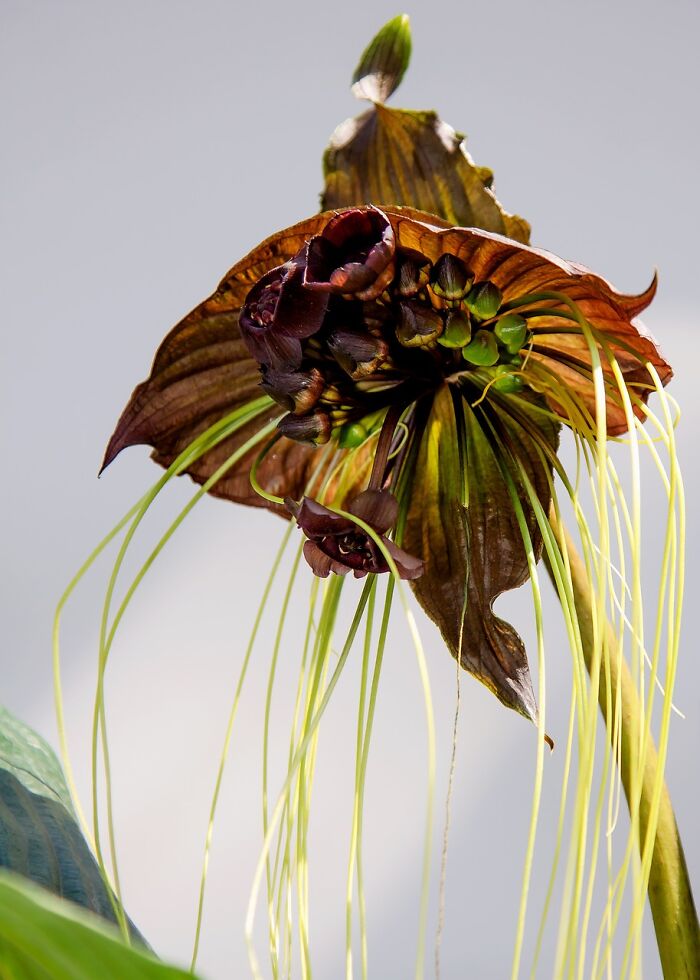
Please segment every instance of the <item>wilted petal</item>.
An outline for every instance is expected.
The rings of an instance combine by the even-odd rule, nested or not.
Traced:
[[[385,538],[383,542],[395,564],[400,578],[407,580],[414,580],[421,577],[424,574],[425,564],[423,560],[407,552],[401,548],[395,543]]]

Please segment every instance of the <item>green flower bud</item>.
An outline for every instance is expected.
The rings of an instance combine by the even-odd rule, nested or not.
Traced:
[[[366,440],[369,435],[368,431],[362,423],[356,422],[354,423],[347,423],[340,428],[338,436],[338,444],[340,448],[346,449],[355,448],[359,446]]]
[[[468,345],[462,349],[462,355],[465,360],[472,364],[480,366],[492,366],[497,363],[499,356],[498,346],[494,334],[487,330],[479,330]]]
[[[475,284],[464,301],[473,314],[480,319],[487,319],[493,317],[498,311],[503,299],[500,289],[492,282],[488,281]]]
[[[507,349],[512,354],[517,353],[524,344],[527,334],[527,322],[525,318],[516,313],[509,313],[499,319],[494,327],[494,331],[498,339]]]
[[[496,378],[492,384],[492,388],[502,393],[515,393],[521,391],[524,385],[522,378],[510,371],[506,365],[499,365],[496,369]]]
[[[469,314],[463,311],[459,310],[448,313],[444,333],[438,339],[438,343],[447,348],[462,348],[466,346],[471,339],[471,327]]]

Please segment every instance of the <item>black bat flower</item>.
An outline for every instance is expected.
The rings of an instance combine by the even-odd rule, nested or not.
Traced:
[[[623,296],[588,270],[502,236],[474,229],[452,228],[410,209],[365,207],[319,215],[269,238],[230,271],[214,294],[172,331],[158,352],[150,379],[135,390],[107,449],[106,464],[126,445],[149,442],[159,463],[167,465],[205,428],[265,392],[271,397],[270,408],[187,468],[201,483],[268,421],[277,417],[279,436],[257,464],[257,477],[274,502],[254,492],[248,475],[260,452],[252,449],[211,490],[231,500],[294,514],[307,539],[305,555],[316,574],[385,572],[388,566],[375,541],[336,509],[358,516],[376,531],[457,658],[505,703],[532,718],[537,712],[523,643],[514,628],[492,613],[495,597],[526,582],[528,569],[520,512],[537,558],[543,545],[533,507],[533,493],[547,514],[561,422],[596,434],[596,384],[604,386],[606,433],[616,435],[628,427],[617,371],[640,419],[651,388],[648,364],[666,384],[672,373],[650,335],[633,318],[652,300],[654,284],[640,297]],[[333,465],[319,467],[319,445],[336,447]],[[389,540],[397,508],[404,513],[402,540]]]

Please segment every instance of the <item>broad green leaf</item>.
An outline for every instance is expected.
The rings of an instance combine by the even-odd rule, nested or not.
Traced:
[[[4,709],[0,710],[0,866],[33,881],[54,893],[86,908],[112,922],[116,921],[113,902],[100,870],[77,824],[61,767],[53,751],[35,732]],[[135,939],[144,942],[131,922],[130,928]]]
[[[549,503],[548,461],[544,463],[536,446],[557,450],[557,426],[535,409],[525,397],[487,398],[476,409],[470,406],[480,396],[476,385],[466,389],[445,385],[436,394],[419,449],[403,543],[408,551],[423,558],[427,566],[422,577],[411,584],[423,608],[436,623],[454,657],[508,705],[534,721],[537,711],[524,644],[514,628],[493,613],[493,601],[503,592],[523,585],[529,574],[524,544],[502,468],[506,467],[518,489],[537,557],[542,545],[522,481],[507,454],[515,451],[547,511]],[[537,437],[529,430],[534,425]]]
[[[59,802],[72,814],[74,812],[69,792],[60,763],[51,747],[32,729],[26,725],[0,705],[0,769],[4,769],[13,774],[31,792]]]
[[[0,976],[5,980],[121,980],[191,980],[193,973],[164,964],[142,950],[125,945],[116,930],[107,926],[99,918],[81,910],[72,904],[58,899],[4,871],[0,876]]]
[[[383,26],[364,51],[352,79],[352,90],[356,97],[376,102],[384,102],[399,85],[408,66],[411,54],[411,38],[409,17],[404,14],[395,17]]]

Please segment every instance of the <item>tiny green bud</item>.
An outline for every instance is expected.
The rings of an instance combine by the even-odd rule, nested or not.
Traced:
[[[338,436],[338,444],[340,448],[346,449],[355,448],[361,445],[367,438],[369,433],[362,423],[357,422],[353,423],[347,423],[340,428]]]
[[[475,284],[465,299],[466,305],[473,314],[481,319],[487,319],[495,316],[499,309],[503,298],[500,290],[493,282],[487,281]]]
[[[438,339],[438,343],[447,348],[463,348],[468,344],[471,338],[471,325],[468,313],[461,311],[454,311],[449,313],[446,323],[444,333]]]
[[[499,360],[499,353],[496,339],[493,333],[487,330],[479,330],[468,345],[462,349],[462,354],[463,358],[470,363],[480,366],[492,366]]]
[[[527,334],[527,322],[525,318],[516,313],[509,313],[499,319],[494,327],[494,331],[497,337],[510,353],[517,353],[524,344]]]
[[[496,369],[496,377],[491,386],[496,390],[502,393],[515,393],[519,391],[523,388],[523,382],[522,378],[508,370],[507,365],[499,365]]]

